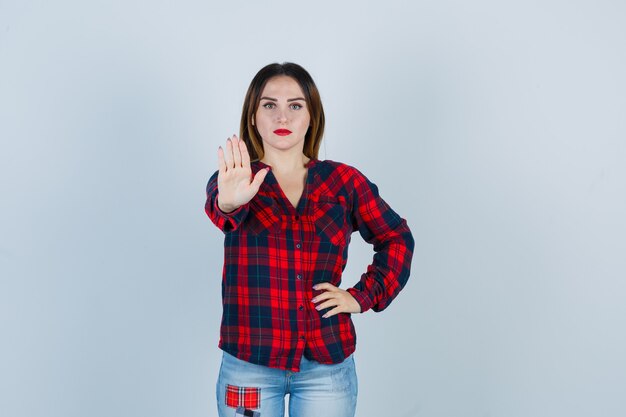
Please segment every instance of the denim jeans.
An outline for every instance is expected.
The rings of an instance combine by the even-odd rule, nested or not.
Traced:
[[[248,409],[260,412],[260,417],[284,417],[285,407],[285,396],[289,393],[289,417],[353,417],[355,413],[358,388],[354,360],[352,355],[339,364],[327,365],[302,358],[300,372],[292,372],[249,363],[224,352],[216,388],[219,417],[235,417],[237,406],[244,406]]]

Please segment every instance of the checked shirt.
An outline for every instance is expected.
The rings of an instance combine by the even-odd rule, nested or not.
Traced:
[[[350,313],[340,313],[329,318],[322,317],[328,309],[317,311],[311,300],[321,292],[312,289],[315,284],[327,282],[339,287],[348,256],[348,245],[353,232],[358,231],[364,240],[374,246],[373,260],[354,287],[347,289],[361,306],[361,311],[385,309],[398,294],[408,280],[414,244],[413,238],[405,220],[395,213],[379,195],[377,187],[356,169],[348,165],[328,160],[322,161],[313,159],[308,162],[306,183],[297,207],[293,207],[270,170],[258,192],[252,200],[231,213],[224,213],[218,207],[217,171],[208,181],[205,210],[210,219],[224,234],[224,262],[222,280],[223,313],[220,331],[219,347],[237,358],[251,363],[298,372],[302,355],[323,364],[339,363],[355,351],[356,336]],[[259,161],[251,163],[252,174],[269,166]]]

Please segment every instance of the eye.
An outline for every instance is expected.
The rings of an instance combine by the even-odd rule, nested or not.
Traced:
[[[274,105],[276,104],[269,102],[266,103],[261,106],[267,109],[272,109],[276,106]]]
[[[294,103],[295,104],[291,104],[290,107],[294,110],[298,110],[304,107],[300,104]]]

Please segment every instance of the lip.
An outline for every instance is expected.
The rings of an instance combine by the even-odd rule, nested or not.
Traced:
[[[285,136],[291,134],[292,132],[286,129],[278,129],[274,131],[274,133],[280,136]]]

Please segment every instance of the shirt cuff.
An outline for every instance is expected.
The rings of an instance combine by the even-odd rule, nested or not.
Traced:
[[[365,292],[357,290],[356,288],[350,288],[346,290],[353,296],[353,297],[361,307],[361,314],[372,308],[373,304],[371,299]]]
[[[239,224],[243,221],[247,214],[248,210],[248,203],[244,204],[233,211],[228,213],[224,212],[219,208],[218,201],[218,196],[214,201],[214,208],[216,213],[224,220],[225,224],[224,231],[231,231],[238,228]]]

